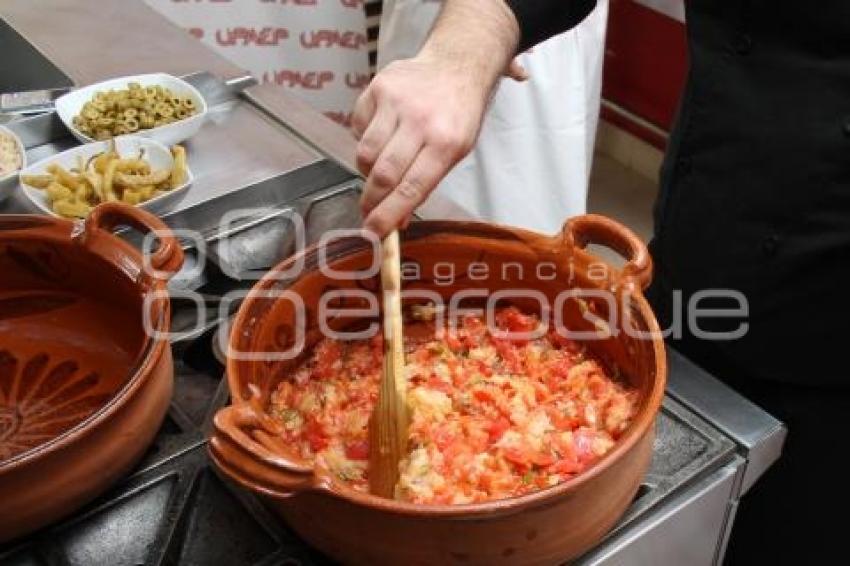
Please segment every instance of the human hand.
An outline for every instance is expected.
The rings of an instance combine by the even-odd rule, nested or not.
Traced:
[[[359,141],[357,152],[357,164],[366,181],[361,204],[365,227],[382,237],[396,227],[406,225],[416,207],[422,203],[456,163],[470,151],[478,134],[492,87],[457,61],[421,54],[415,58],[394,62],[378,74],[357,102],[353,117],[353,130]]]
[[[528,76],[517,62],[511,62],[519,40],[519,27],[516,19],[506,2],[490,0],[446,0],[426,43],[416,57],[391,64],[379,73],[356,103],[352,121],[354,133],[358,139],[357,164],[366,181],[361,202],[365,227],[382,237],[399,226],[405,227],[417,206],[422,203],[455,164],[471,150],[479,132],[485,109],[497,81],[503,74],[520,81]]]
[[[518,58],[513,58],[504,73],[504,76],[518,82],[524,82],[529,79],[529,75],[527,71],[520,62]]]

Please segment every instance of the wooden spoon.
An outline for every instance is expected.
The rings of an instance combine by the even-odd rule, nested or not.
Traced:
[[[406,399],[406,381],[404,373],[404,358],[401,301],[400,248],[398,231],[394,231],[383,240],[381,274],[383,297],[383,312],[384,348],[383,371],[377,404],[371,417],[370,426],[369,476],[371,493],[393,499],[395,487],[399,477],[399,463],[406,453],[408,444],[408,413]]]

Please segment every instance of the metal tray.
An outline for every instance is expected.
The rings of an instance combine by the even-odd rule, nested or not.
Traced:
[[[241,94],[242,90],[256,83],[249,75],[225,82],[208,73],[202,72],[183,77],[200,91],[210,107],[208,119],[197,135],[186,142],[190,166],[196,179],[182,199],[163,217],[175,228],[196,230],[211,238],[223,215],[235,209],[269,208],[283,205],[308,193],[355,178],[350,172],[323,157],[321,153],[279,120]],[[7,124],[21,139],[27,149],[27,158],[31,163],[77,145],[54,112],[24,117]],[[0,209],[0,213],[22,213],[33,212],[18,190]]]

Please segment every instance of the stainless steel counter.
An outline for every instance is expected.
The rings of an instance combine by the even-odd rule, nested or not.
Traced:
[[[330,227],[349,227],[357,224],[356,196],[362,180],[355,175],[353,136],[278,88],[266,85],[249,86],[242,71],[210,51],[139,2],[64,0],[4,0],[0,5],[0,17],[9,25],[0,28],[0,40],[18,33],[35,47],[15,51],[37,68],[55,69],[77,85],[116,76],[159,70],[185,76],[199,87],[212,108],[210,120],[188,144],[189,162],[197,179],[182,201],[164,218],[172,227],[200,231],[215,263],[187,287],[201,289],[208,298],[251,283],[239,275],[265,269],[289,252],[289,228],[284,219],[290,209],[306,214],[311,239]],[[668,394],[660,420],[652,471],[623,521],[599,546],[579,561],[583,564],[719,564],[740,498],[779,456],[786,431],[780,423],[672,350]],[[193,517],[206,508],[196,493],[220,484],[210,474],[203,451],[204,434],[214,407],[225,401],[217,367],[204,378],[207,409],[197,409],[197,375],[178,373],[178,391],[171,418],[185,434],[179,448],[155,454],[110,495],[81,515],[0,551],[0,560],[30,562],[46,555],[55,562],[79,563],[72,551],[58,549],[69,536],[89,550],[101,542],[98,553],[80,554],[98,563],[118,563],[124,555],[112,551],[134,544],[141,534],[107,548],[107,535],[95,537],[94,532],[117,533],[121,518],[107,513],[154,485],[154,478],[171,478],[180,461],[191,461],[188,478],[176,480],[185,497],[174,511],[162,502],[163,521],[152,528],[151,547],[133,561],[149,563],[192,561],[190,550],[206,528]],[[240,501],[271,534],[267,554],[249,559],[233,559],[227,563],[316,563],[302,546],[239,490],[216,496],[223,501]],[[55,118],[49,115],[10,123],[26,143],[30,160],[50,155],[74,143]],[[466,217],[466,212],[446,201],[433,198],[421,212],[423,217]],[[25,211],[22,199],[8,201],[0,213]],[[238,209],[248,209],[231,224],[221,225],[221,217]],[[166,425],[161,434],[166,440],[174,433]],[[179,396],[180,387],[189,388],[185,402]],[[209,525],[217,525],[213,514],[204,514]],[[239,550],[237,540],[221,552]],[[172,549],[177,532],[183,547]],[[98,527],[79,527],[96,519]],[[241,533],[236,521],[226,527]],[[225,527],[215,537],[227,540]],[[186,242],[192,262],[192,243]]]

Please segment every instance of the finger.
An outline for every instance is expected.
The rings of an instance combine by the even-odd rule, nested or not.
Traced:
[[[374,165],[367,179],[361,201],[361,207],[364,217],[393,190],[398,186],[423,145],[423,139],[419,130],[402,124],[396,131],[391,140],[387,143]]]
[[[352,116],[352,124],[351,129],[355,137],[360,140],[369,124],[371,122],[376,110],[376,103],[372,88],[367,88],[358,98],[355,104]]]
[[[398,117],[396,112],[390,105],[384,104],[377,107],[376,111],[358,144],[356,158],[359,171],[365,176],[369,175],[374,164],[395,131],[398,123]]]
[[[445,154],[432,147],[426,146],[421,150],[396,189],[388,195],[369,213],[364,222],[364,226],[382,238],[391,231],[401,225],[403,220],[417,208],[445,175],[453,163]]]
[[[516,81],[521,82],[527,81],[529,77],[527,70],[523,67],[517,58],[514,58],[509,64],[504,74],[508,77]]]
[[[408,214],[402,222],[401,225],[401,229],[406,231],[410,224],[413,217],[413,213],[409,214]]]

